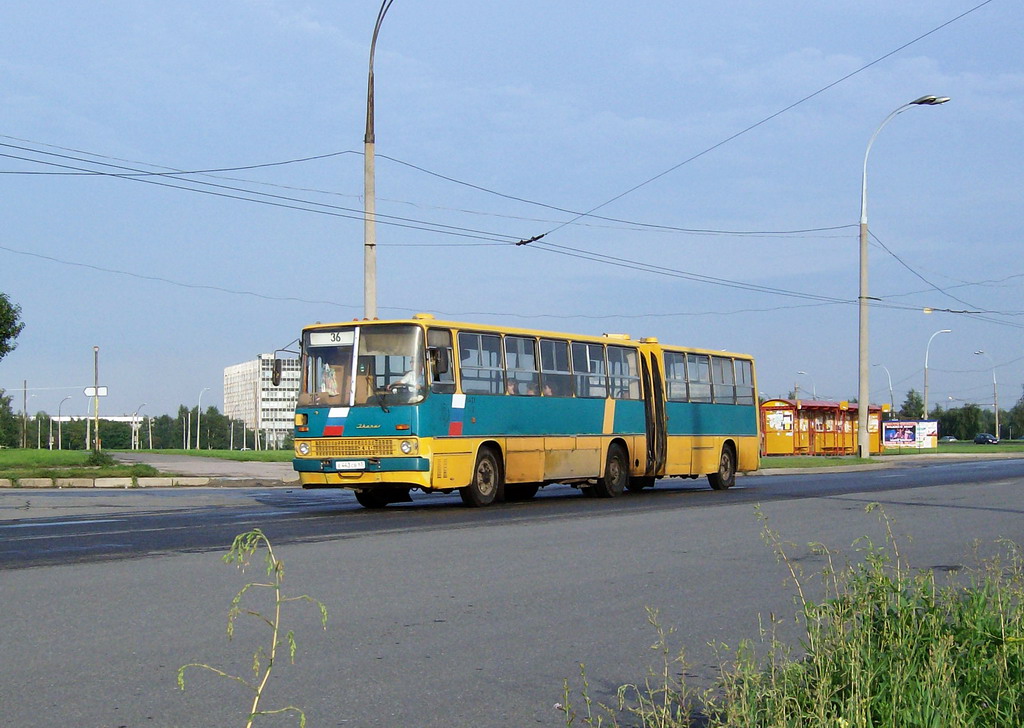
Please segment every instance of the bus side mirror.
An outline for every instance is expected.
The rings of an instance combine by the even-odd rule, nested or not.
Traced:
[[[273,386],[279,386],[282,378],[283,360],[274,358],[271,379]]]
[[[449,372],[450,364],[447,349],[434,348],[436,349],[430,349],[430,356],[435,374],[445,374]]]

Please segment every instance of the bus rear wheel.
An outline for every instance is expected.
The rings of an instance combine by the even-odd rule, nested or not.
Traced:
[[[720,458],[718,471],[707,475],[711,487],[716,490],[724,490],[729,488],[735,484],[737,465],[735,450],[731,444],[725,444],[722,449]]]
[[[604,476],[598,479],[597,483],[593,488],[592,493],[598,497],[609,498],[621,495],[624,491],[629,481],[629,468],[627,455],[623,447],[616,442],[610,446],[608,450]]]
[[[465,504],[472,507],[483,507],[491,504],[503,495],[503,479],[500,462],[492,449],[484,448],[479,452],[473,474],[473,479],[469,485],[459,489],[460,497]]]

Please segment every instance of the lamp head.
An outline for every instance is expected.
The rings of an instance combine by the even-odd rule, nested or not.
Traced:
[[[950,101],[950,97],[937,97],[933,95],[927,95],[910,102],[911,105],[940,105]]]

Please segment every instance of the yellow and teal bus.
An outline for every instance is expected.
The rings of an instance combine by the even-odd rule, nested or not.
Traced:
[[[734,484],[736,473],[758,469],[760,444],[754,363],[751,356],[661,344],[654,337],[635,340],[626,335],[589,336],[437,320],[427,313],[405,320],[369,320],[307,326],[300,337],[302,378],[295,417],[293,465],[304,488],[348,488],[369,509],[410,500],[410,491],[458,493],[470,507],[531,498],[546,484],[560,483],[579,488],[586,495],[606,498],[652,486],[661,478],[707,476],[712,488],[725,489]]]

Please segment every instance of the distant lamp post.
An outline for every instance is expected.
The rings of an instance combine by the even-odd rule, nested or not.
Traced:
[[[999,411],[997,385],[995,366],[994,362],[989,354],[983,350],[979,350],[974,352],[975,355],[982,355],[988,358],[992,367],[993,396],[995,417],[995,435],[998,439],[1000,436]]]
[[[886,366],[881,364],[876,364],[872,366],[879,366],[884,370],[887,376],[890,398],[890,418],[894,417],[895,407],[894,402],[893,387],[890,373]]]
[[[928,341],[924,363],[924,384],[923,393],[924,419],[928,418],[928,392],[929,380],[928,376],[929,370],[929,355],[931,342],[937,335],[951,333],[950,329],[944,329],[934,332],[931,336]]]
[[[812,398],[817,399],[815,382],[813,378],[805,371],[798,371],[797,375],[807,376],[811,380],[812,386]]]
[[[63,403],[72,397],[69,395],[62,399],[58,406],[58,450],[62,450],[62,426],[61,411]]]
[[[132,428],[133,440],[132,445],[133,449],[141,450],[140,426],[137,420],[138,414],[147,403],[142,403],[133,414],[132,421]]]
[[[375,164],[374,97],[374,72],[373,68],[376,42],[383,20],[394,0],[383,0],[379,10],[371,41],[369,60],[367,91],[366,120],[364,143],[364,317],[371,320],[377,317],[376,292],[376,250],[375,227]]]
[[[886,117],[873,134],[868,143],[864,158],[862,181],[862,191],[859,244],[860,271],[859,292],[859,365],[858,388],[858,450],[861,458],[870,458],[870,447],[868,427],[869,391],[868,280],[868,229],[867,206],[867,164],[872,144],[879,133],[886,124],[897,115],[915,106],[933,106],[943,104],[950,100],[948,97],[923,96],[897,108]]]
[[[200,450],[200,445],[201,407],[202,395],[210,388],[203,388],[199,394],[197,409],[197,425],[195,445],[195,449]]]

